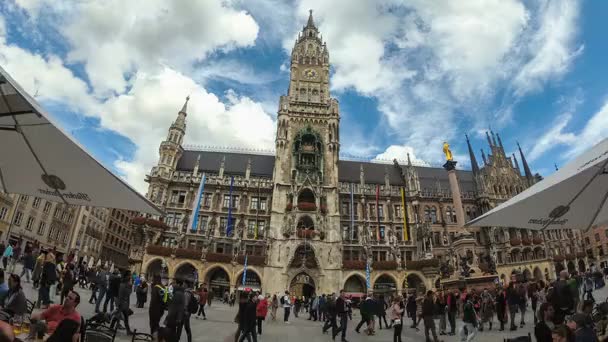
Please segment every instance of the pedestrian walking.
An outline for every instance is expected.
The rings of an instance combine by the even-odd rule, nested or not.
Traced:
[[[507,317],[507,307],[506,292],[500,284],[497,289],[497,293],[495,301],[495,306],[497,318],[500,323],[500,327],[499,331],[504,331],[505,323],[508,322]]]
[[[538,321],[535,326],[534,333],[537,342],[553,342],[552,332],[555,327],[552,321],[553,320],[554,310],[550,303],[544,303],[540,305],[538,316]]]
[[[34,288],[38,287],[40,283],[40,279],[42,275],[42,272],[45,261],[46,253],[45,251],[40,251],[39,255],[37,256],[32,274],[32,279]]]
[[[137,301],[136,306],[138,308],[143,308],[145,303],[146,303],[148,295],[148,284],[144,277],[140,277],[140,282],[136,288],[136,297]]]
[[[207,302],[208,298],[208,293],[207,289],[204,284],[199,287],[199,309],[196,317],[199,318],[202,313],[203,319],[204,320],[206,320],[206,316],[204,308]]]
[[[465,304],[463,306],[463,321],[464,325],[462,326],[459,333],[461,341],[471,342],[474,338],[476,333],[477,323],[477,314],[474,307],[471,296],[467,296],[465,300]]]
[[[319,297],[313,295],[310,301],[309,317],[308,320],[312,320],[317,321],[317,313],[319,302]]]
[[[62,287],[60,299],[60,303],[63,303],[64,299],[67,294],[73,290],[76,279],[75,277],[74,266],[73,264],[68,264],[65,270],[62,278],[62,282],[63,286]]]
[[[9,243],[4,250],[4,251],[2,255],[2,259],[3,269],[7,269],[7,265],[13,256],[13,242],[9,242]]]
[[[57,279],[56,267],[55,262],[55,257],[53,253],[49,252],[46,254],[41,276],[40,280],[39,295],[38,303],[42,309],[46,309],[51,302],[51,298],[50,298],[52,286],[56,283]]]
[[[446,311],[446,295],[441,291],[436,293],[435,298],[435,309],[436,315],[439,319],[439,335],[446,335],[447,326]]]
[[[252,292],[247,295],[247,300],[243,303],[239,303],[239,310],[238,317],[239,327],[238,342],[243,342],[246,338],[248,342],[257,342],[256,326],[257,296]],[[290,299],[286,299],[286,303],[290,301]],[[289,297],[287,291],[285,296]]]
[[[520,314],[520,328],[523,328],[525,325],[525,313],[526,311],[528,298],[527,297],[527,292],[525,284],[521,283],[523,284],[519,284],[518,289],[518,307]]]
[[[417,330],[416,318],[417,310],[416,293],[414,292],[407,298],[406,309],[408,316],[412,319],[412,323],[411,328],[416,328]]]
[[[97,296],[95,306],[95,313],[99,313],[100,311],[99,309],[103,299],[109,295],[108,290],[108,286],[109,276],[105,265],[101,265],[93,280],[93,285],[97,290]]]
[[[191,315],[197,313],[199,306],[199,299],[196,293],[192,290],[192,284],[188,281],[183,282],[185,286],[184,295],[185,302],[184,309],[184,317],[181,324],[178,328],[178,342],[181,335],[182,329],[185,329],[187,337],[187,342],[192,342],[191,319]]]
[[[339,332],[341,334],[341,342],[348,342],[346,339],[346,335],[348,320],[348,312],[345,295],[345,292],[342,288],[338,297],[335,302],[335,311],[339,319],[340,323],[339,327],[334,331],[332,336],[334,341]]]
[[[124,321],[124,325],[127,333],[127,335],[133,335],[129,325],[130,305],[130,298],[132,291],[132,279],[128,273],[128,272],[121,278],[121,282],[119,285],[119,289],[117,298],[116,303],[116,312],[113,313],[114,318],[111,324],[112,329],[116,325],[120,325],[120,320]]]
[[[595,300],[592,293],[594,289],[594,283],[592,277],[590,273],[586,273],[583,284],[583,291],[585,299],[588,300],[595,302]]]
[[[160,275],[156,274],[158,275],[154,275],[151,290],[149,313],[150,335],[157,335],[159,328],[159,323],[164,313],[167,308],[168,297],[168,293],[166,289],[162,286]]]
[[[449,292],[446,299],[447,310],[448,320],[450,324],[450,331],[447,335],[454,336],[456,331],[456,318],[458,311],[458,304],[459,300],[457,290],[452,290],[454,291]]]
[[[277,309],[278,311],[279,303],[279,299],[278,299],[276,294],[274,294],[272,298],[271,305],[271,313],[272,321],[276,321]]]
[[[265,320],[268,310],[269,303],[267,298],[260,294],[258,297],[258,300],[256,308],[257,333],[257,334],[262,336],[262,325]]]
[[[335,331],[336,331],[337,327],[337,314],[334,295],[333,295],[328,298],[327,305],[327,311],[326,320],[322,329],[322,333],[325,334],[329,328],[332,328],[332,336]]]
[[[104,303],[103,312],[107,312],[108,303],[110,303],[110,312],[114,311],[115,302],[119,294],[119,290],[121,281],[120,273],[118,269],[115,269],[112,275],[109,276],[108,286],[108,290],[106,294],[106,298]]]
[[[284,323],[289,324],[289,317],[292,305],[291,300],[289,295],[289,291],[285,291],[285,295],[282,297],[281,304],[283,305],[284,311]]]
[[[376,303],[376,314],[378,318],[379,325],[379,329],[382,329],[382,320],[384,320],[384,323],[386,329],[391,328],[387,322],[386,317],[386,309],[388,308],[388,304],[387,304],[383,295],[380,295],[378,300]]]
[[[563,323],[566,316],[574,312],[575,308],[574,303],[574,297],[571,289],[567,282],[568,278],[568,273],[565,269],[560,272],[560,278],[554,285],[552,291],[548,291],[547,296],[547,301],[551,303],[554,309],[554,323],[558,325]]]
[[[366,331],[368,335],[373,335],[373,329],[371,321],[373,316],[374,304],[373,299],[368,295],[365,300],[361,302],[359,306],[361,319],[358,325],[356,326],[355,330],[358,334],[363,324],[366,324]]]
[[[487,288],[485,288],[481,296],[481,307],[480,305],[481,313],[481,321],[479,329],[480,332],[484,330],[485,323],[488,323],[490,332],[492,330],[494,311],[495,313],[495,302],[493,296],[489,292]]]
[[[180,341],[186,310],[185,310],[187,302],[186,301],[184,288],[181,279],[177,279],[173,284],[173,291],[172,298],[168,306],[168,312],[164,324],[171,331],[172,341]]]
[[[519,307],[520,299],[519,295],[515,286],[515,282],[511,282],[508,286],[506,292],[506,297],[510,318],[511,325],[510,326],[510,330],[513,331],[517,329],[515,322],[517,312]]]
[[[401,334],[403,325],[402,324],[402,317],[404,309],[401,306],[401,302],[402,300],[400,296],[396,296],[393,300],[392,305],[389,310],[389,318],[394,329],[393,342],[402,342]]]
[[[21,273],[20,278],[23,278],[25,274],[26,283],[30,283],[30,279],[33,279],[32,275],[33,269],[34,271],[36,261],[35,260],[30,249],[28,251],[24,253],[23,260],[23,268]]]
[[[434,342],[438,342],[436,328],[434,320],[435,309],[435,305],[434,294],[432,290],[428,290],[422,304],[422,316],[424,324],[424,328],[426,341],[430,341],[429,330],[432,334]]]

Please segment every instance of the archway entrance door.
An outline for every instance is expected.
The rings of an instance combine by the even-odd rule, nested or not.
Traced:
[[[194,266],[188,263],[181,265],[176,271],[174,278],[177,279],[188,282],[190,287],[197,287],[198,283],[198,272]]]
[[[300,273],[293,278],[290,285],[290,294],[299,297],[303,296],[309,299],[315,292],[315,285],[314,281],[311,276],[305,273]]]
[[[150,282],[152,282],[155,276],[159,276],[164,283],[168,283],[168,268],[166,264],[161,260],[157,259],[150,263],[147,268],[146,273],[146,279]]]
[[[393,278],[387,275],[381,275],[375,282],[373,286],[373,291],[375,295],[390,295],[395,293],[397,289],[396,283]]]
[[[262,291],[262,286],[260,278],[257,273],[251,270],[247,270],[244,284],[243,282],[243,273],[240,274],[237,280],[237,284],[238,290],[243,291],[249,290],[254,291]]]
[[[228,275],[224,269],[220,267],[215,268],[217,269],[212,270],[208,278],[209,290],[215,298],[224,298],[225,294],[230,291],[230,279]]]

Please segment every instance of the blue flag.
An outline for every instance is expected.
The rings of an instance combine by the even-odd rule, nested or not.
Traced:
[[[369,291],[371,286],[370,281],[370,273],[369,262],[366,261],[366,286],[368,291]]]
[[[194,201],[193,204],[189,227],[194,234],[197,230],[198,220],[198,212],[199,212],[202,200],[205,183],[206,179],[206,175],[204,173],[198,190],[197,196]]]
[[[244,286],[246,281],[247,269],[247,255],[245,255],[244,269],[242,279],[242,285]]]
[[[233,199],[232,194],[233,190],[234,176],[231,176],[230,188],[229,193],[229,201],[228,216],[226,232],[226,236],[231,236],[233,231],[232,214],[232,205]]]

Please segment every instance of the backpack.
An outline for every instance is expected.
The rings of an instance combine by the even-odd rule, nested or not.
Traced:
[[[188,302],[187,309],[190,314],[196,314],[198,310],[199,306],[199,301],[197,297],[193,292],[189,291],[186,292],[190,294],[190,298]]]
[[[161,285],[156,285],[155,287],[159,289],[159,292],[161,296],[161,301],[164,306],[166,306],[168,302],[168,291]]]
[[[281,306],[282,305],[286,304],[285,303],[284,298],[284,296],[281,296],[280,299]]]

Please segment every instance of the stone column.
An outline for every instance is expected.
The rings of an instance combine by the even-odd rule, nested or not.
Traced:
[[[455,171],[456,161],[448,161],[442,166],[447,170],[454,207],[456,214],[459,226],[463,226],[465,222],[464,217],[464,212],[461,199],[461,195]]]

